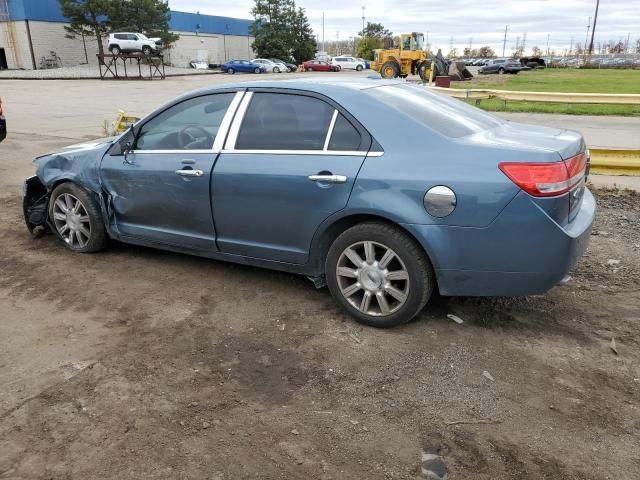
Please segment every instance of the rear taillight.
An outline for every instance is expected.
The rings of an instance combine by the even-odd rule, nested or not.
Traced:
[[[562,161],[550,163],[526,163],[504,162],[499,164],[500,170],[519,187],[531,195],[538,197],[556,196],[565,193],[581,182],[585,175],[586,163],[586,155],[584,152]]]

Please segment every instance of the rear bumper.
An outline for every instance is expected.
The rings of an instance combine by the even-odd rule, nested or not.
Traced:
[[[575,218],[565,227],[560,226],[532,201],[526,193],[520,192],[496,219],[488,227],[478,228],[432,225],[403,225],[406,229],[413,233],[429,254],[433,263],[441,295],[457,296],[519,296],[543,293],[558,284],[575,265],[587,248],[596,208],[595,199],[589,191],[585,190],[582,204]]]

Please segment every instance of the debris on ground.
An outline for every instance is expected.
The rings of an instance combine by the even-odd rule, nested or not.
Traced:
[[[611,350],[617,355],[618,355],[618,353],[617,346],[615,341],[615,337],[612,337],[609,345]]]
[[[458,324],[463,324],[464,322],[461,318],[453,314],[447,314],[447,318],[448,318]]]
[[[485,369],[482,374],[483,376],[491,381],[495,381],[494,377],[487,371]]]

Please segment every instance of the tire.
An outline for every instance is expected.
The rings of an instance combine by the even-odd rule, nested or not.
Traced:
[[[431,297],[435,286],[435,278],[431,264],[421,247],[410,237],[397,227],[379,222],[365,222],[350,228],[337,237],[329,248],[325,264],[325,275],[330,292],[336,301],[359,322],[372,327],[387,328],[403,324],[409,321],[419,313]],[[350,249],[361,261],[358,267],[347,253]],[[390,262],[382,265],[387,251],[393,252]],[[364,244],[373,245],[368,260]],[[390,273],[395,278],[386,278]],[[387,312],[382,305],[386,304]],[[340,267],[341,274],[337,274]]]
[[[364,70],[363,69],[362,65],[357,65],[356,67],[356,71],[360,72],[360,71]]]
[[[113,46],[110,48],[110,52],[114,55],[119,55],[121,53],[121,49],[117,46]]]
[[[273,73],[280,73],[280,71],[279,67],[274,67],[273,69]]]
[[[381,77],[387,79],[394,78],[398,77],[399,73],[399,68],[396,62],[392,61],[388,61],[383,64],[380,71]]]
[[[261,72],[260,68],[256,67],[254,70],[255,75],[256,74],[260,74]]]
[[[148,46],[144,46],[142,50],[143,54],[146,55],[151,55],[152,51],[152,49]]]
[[[228,68],[227,71],[228,74],[234,74],[235,72],[236,71],[232,68]]]
[[[95,199],[84,189],[72,183],[63,183],[55,188],[50,197],[48,213],[54,232],[67,248],[73,251],[81,253],[89,253],[99,251],[106,247],[108,239],[100,207]],[[72,216],[65,214],[65,208]],[[80,203],[79,208],[75,202]]]
[[[504,68],[500,68],[498,71],[498,74],[503,75],[505,72]]]

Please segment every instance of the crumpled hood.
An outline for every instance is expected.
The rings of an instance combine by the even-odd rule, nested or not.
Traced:
[[[99,193],[100,189],[99,164],[103,156],[113,143],[113,137],[69,146],[56,152],[37,157],[35,161],[37,167],[36,174],[44,185],[49,188],[59,180],[75,180],[82,185]]]

